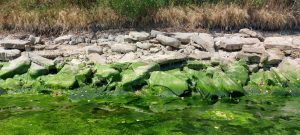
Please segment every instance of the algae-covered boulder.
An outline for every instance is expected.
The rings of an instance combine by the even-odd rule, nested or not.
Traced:
[[[92,72],[91,68],[86,68],[81,70],[77,73],[76,77],[75,77],[80,87],[85,86],[87,82],[91,77],[92,76]]]
[[[75,87],[77,85],[76,74],[78,73],[79,69],[79,67],[77,66],[65,65],[58,73],[54,75],[42,76],[41,79],[47,87],[55,88],[59,88],[68,89]]]
[[[44,67],[32,62],[28,72],[30,76],[34,78],[44,75],[48,74],[49,71]]]
[[[0,79],[4,79],[11,78],[15,75],[20,74],[26,73],[28,70],[31,64],[31,62],[28,56],[26,55],[22,55],[22,56],[10,62],[9,63],[9,64],[4,66],[4,67],[1,68],[0,73]]]
[[[171,73],[164,72],[158,71],[154,71],[156,72],[152,72],[150,77],[149,82],[150,87],[159,86],[161,86],[170,89],[175,95],[179,96],[183,94],[186,90],[189,90],[188,84],[186,79],[184,78],[180,78],[178,74],[177,76]]]
[[[205,69],[210,65],[206,63],[201,61],[187,61],[187,63],[186,67],[191,68],[189,69],[200,70]]]
[[[213,96],[217,96],[221,97],[226,95],[227,93],[216,86],[214,80],[211,78],[207,76],[206,75],[206,74],[202,72],[203,73],[198,74],[199,79],[198,77],[196,84],[196,90],[205,98],[209,98]],[[201,74],[203,75],[200,75]]]
[[[103,85],[104,82],[106,86],[107,83],[110,83],[114,81],[118,81],[119,79],[120,74],[119,71],[113,68],[111,67],[113,66],[107,65],[95,65],[95,67],[94,67],[96,71],[94,75],[93,81],[93,85],[99,86],[97,85]]]
[[[31,61],[39,65],[44,67],[49,70],[53,69],[55,68],[55,64],[54,61],[43,57],[37,54],[31,53],[29,53],[29,57]]]
[[[231,79],[232,79],[236,82],[237,82],[241,85],[245,85],[247,82],[249,78],[246,62],[240,61],[229,65],[225,70],[226,75]]]
[[[146,79],[148,79],[150,75],[148,74],[151,72],[160,70],[159,69],[159,65],[154,63],[150,64],[140,63],[135,63],[130,66],[128,70],[123,71],[121,74],[121,79],[120,86],[121,86],[126,89],[131,90],[133,89],[133,87],[140,85],[144,83],[146,83]]]
[[[238,82],[233,79],[232,79],[227,75],[223,72],[221,71],[216,71],[213,76],[213,80],[215,85],[217,88],[218,89],[222,90],[230,94],[230,93],[237,92],[244,93],[243,90],[243,89],[242,85],[238,83]]]

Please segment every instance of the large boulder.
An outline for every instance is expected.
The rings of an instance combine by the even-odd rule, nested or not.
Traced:
[[[5,48],[0,48],[0,61],[7,61],[12,60],[20,56],[21,56],[21,51],[16,49],[9,50],[3,49]]]
[[[235,57],[239,60],[241,60],[241,59],[246,61],[252,64],[256,63],[257,64],[263,62],[265,59],[266,61],[267,56],[264,46],[261,44],[258,44],[254,45],[247,45],[243,46],[242,51],[238,53],[239,54]]]
[[[241,29],[239,32],[239,33],[246,34],[253,38],[257,38],[261,41],[265,40],[264,39],[264,37],[259,33],[254,31],[247,28],[243,28],[245,29]]]
[[[272,49],[268,49],[267,51],[268,57],[268,61],[266,62],[270,65],[276,65],[280,63],[284,58],[285,56],[283,52],[279,49],[278,48],[274,48]]]
[[[15,75],[22,74],[27,72],[31,64],[31,62],[29,58],[26,54],[25,54],[20,57],[14,60],[9,62],[9,64],[4,66],[4,67],[1,68],[0,73],[0,79],[5,79],[14,77]]]
[[[150,87],[155,87],[157,86],[162,87],[167,89],[165,90],[169,90],[177,96],[179,96],[183,94],[183,93],[189,89],[188,84],[186,79],[181,76],[175,74],[177,74],[177,73],[169,73],[165,72],[155,71],[156,72],[152,72],[150,78],[148,82]],[[181,71],[176,71],[179,72],[180,72]]]
[[[179,48],[179,47],[181,44],[179,40],[175,38],[170,37],[162,35],[157,35],[156,39],[163,45],[168,46],[174,47],[175,48]]]
[[[92,62],[95,64],[106,64],[107,62],[107,60],[105,56],[100,55],[97,53],[92,53],[88,55],[87,58]]]
[[[171,52],[173,53],[165,54],[158,54],[142,57],[141,58],[142,61],[152,63],[150,62],[154,63],[165,64],[169,63],[178,62],[182,61],[187,60],[188,56],[181,53],[175,52]]]
[[[28,72],[31,77],[35,78],[40,76],[45,75],[49,73],[49,70],[44,67],[37,64],[33,62],[32,62]]]
[[[103,49],[101,47],[95,46],[87,46],[86,48],[85,46],[86,54],[90,54],[95,53],[102,54],[103,53]]]
[[[218,46],[222,49],[229,51],[237,51],[242,49],[243,45],[252,45],[256,44],[260,42],[257,38],[246,38],[236,37],[233,37],[229,38],[223,38],[220,42],[220,46]]]
[[[199,35],[192,36],[191,38],[194,43],[195,43],[197,44],[192,44],[195,46],[209,52],[215,52],[214,41],[213,37],[209,34],[203,33],[199,33]]]
[[[55,68],[55,64],[54,61],[43,57],[37,54],[33,53],[29,53],[29,57],[31,61],[46,68],[46,69],[50,70]]]
[[[121,80],[120,85],[121,85],[123,89],[128,90],[134,90],[132,89],[136,86],[142,85],[140,84],[146,83],[146,79],[148,79],[150,75],[149,74],[150,72],[157,71],[160,69],[158,64],[153,63],[149,64],[139,63],[135,63],[137,64],[132,64],[129,69],[126,70],[121,73]]]
[[[0,41],[0,45],[6,49],[16,49],[25,50],[28,44],[29,45],[32,43],[29,41],[21,40],[17,39],[4,39]]]
[[[131,62],[135,62],[139,59],[138,58],[137,54],[133,53],[134,52],[130,52],[126,54],[122,57],[122,58],[117,61],[118,62],[122,63]]]
[[[173,37],[179,40],[181,43],[186,44],[190,43],[192,35],[193,36],[198,34],[196,33],[183,33],[177,32],[179,33],[173,33],[172,36]]]
[[[150,35],[149,33],[145,32],[141,32],[131,31],[130,33],[129,31],[129,36],[134,40],[139,41],[143,41],[149,39]]]
[[[77,82],[76,79],[76,74],[80,71],[78,66],[65,65],[57,74],[53,75],[42,76],[41,79],[45,86],[52,88],[56,88],[69,89],[76,87]]]
[[[194,60],[210,60],[213,55],[213,54],[209,52],[200,51],[196,51],[193,53],[189,54],[188,58]]]
[[[267,37],[264,42],[266,50],[267,49],[277,48],[284,51],[287,50],[291,50],[292,48],[292,46],[293,38],[288,36],[283,36],[285,37]]]
[[[156,38],[157,35],[165,35],[167,33],[155,30],[151,30],[150,35],[151,38]]]
[[[41,51],[32,51],[33,54],[36,54],[42,57],[50,59],[54,59],[58,57],[63,56],[63,52],[59,50],[43,50]]]
[[[136,45],[138,48],[146,50],[151,49],[149,48],[153,47],[153,44],[149,43],[145,43],[137,42]]]
[[[135,52],[137,49],[138,48],[134,45],[123,43],[122,44],[118,43],[116,44],[111,45],[111,48],[112,52],[122,53]]]
[[[60,44],[66,42],[67,40],[67,42],[71,41],[71,39],[75,36],[71,35],[63,35],[65,36],[56,37],[58,38],[54,39],[54,43],[56,44]]]
[[[295,36],[297,37],[293,37],[293,41],[292,44],[296,46],[300,46],[300,36]]]

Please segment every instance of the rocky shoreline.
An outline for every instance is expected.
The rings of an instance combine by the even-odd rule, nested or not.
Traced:
[[[270,89],[283,90],[285,94],[292,93],[292,89],[298,91],[300,75],[299,69],[300,65],[300,36],[297,35],[264,37],[261,33],[247,29],[241,29],[239,33],[229,34],[187,33],[170,33],[152,30],[150,33],[132,31],[125,34],[119,34],[115,35],[111,34],[93,35],[65,35],[51,39],[36,37],[32,35],[14,36],[12,35],[0,38],[0,81],[0,87],[4,93],[9,93],[9,90],[20,89],[43,89],[47,88],[56,89],[73,89],[87,86],[94,87],[100,87],[106,90],[125,91],[134,91],[144,89],[149,93],[149,89],[159,95],[164,95],[162,88],[168,89],[171,95],[184,96],[194,93],[207,94],[220,96],[231,95],[236,91],[244,94],[250,91],[261,91],[258,93],[268,93]],[[157,86],[161,87],[154,90],[152,88]]]

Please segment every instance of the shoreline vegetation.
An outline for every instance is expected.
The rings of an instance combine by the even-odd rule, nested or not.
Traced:
[[[201,29],[211,29],[232,30],[247,27],[262,30],[285,30],[289,29],[294,30],[299,28],[300,18],[300,2],[296,0],[250,0],[246,1],[242,0],[163,0],[91,0],[89,1],[81,0],[0,0],[0,27],[1,31],[24,31],[38,33],[59,33],[69,31],[90,31],[95,32],[100,30],[122,28],[145,28],[149,27],[164,28],[176,28],[192,30]]]

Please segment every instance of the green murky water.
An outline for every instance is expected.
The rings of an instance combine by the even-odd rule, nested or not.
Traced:
[[[178,134],[205,134],[223,134],[262,134],[279,135],[292,134],[290,135],[300,134],[300,97],[251,96],[246,96],[239,99],[221,99],[216,102],[209,102],[195,96],[193,97],[179,98],[141,97],[133,95],[115,96],[103,96],[93,100],[82,101],[78,102],[71,102],[68,97],[51,95],[21,94],[15,95],[4,95],[0,96],[0,134],[7,135],[13,134],[22,135],[33,135],[37,134],[46,135],[60,135],[64,134],[73,135],[100,135],[107,134],[111,135],[118,134],[148,134],[152,135],[165,134],[169,135]]]

